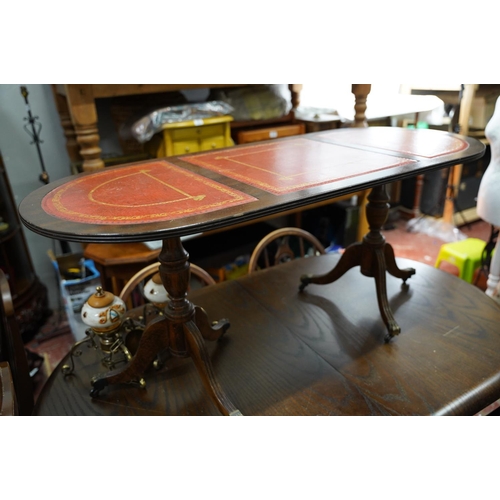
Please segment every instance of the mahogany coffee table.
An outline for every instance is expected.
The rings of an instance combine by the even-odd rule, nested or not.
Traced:
[[[362,242],[349,246],[334,269],[322,275],[306,275],[301,278],[300,291],[310,283],[325,284],[335,281],[348,270],[359,265],[362,274],[375,279],[379,309],[387,329],[387,341],[400,332],[387,299],[385,271],[405,281],[416,272],[412,268],[398,269],[391,246],[387,244],[380,230],[388,216],[389,206],[384,184],[444,167],[477,159],[484,154],[485,146],[477,140],[442,131],[379,127],[328,131],[185,156],[160,159],[124,165],[95,173],[77,175],[54,182],[35,191],[24,199],[19,208],[21,219],[30,230],[47,237],[79,242],[116,243],[162,240],[163,244],[159,258],[162,281],[171,299],[163,315],[147,325],[133,359],[125,367],[99,376],[94,380],[91,394],[94,398],[109,384],[132,382],[139,379],[160,351],[167,350],[171,356],[192,358],[212,399],[220,411],[227,416],[240,414],[218,383],[204,342],[218,340],[230,325],[226,319],[211,325],[206,312],[186,299],[189,273],[188,255],[181,244],[181,236],[222,228],[372,187],[366,211],[370,229]]]

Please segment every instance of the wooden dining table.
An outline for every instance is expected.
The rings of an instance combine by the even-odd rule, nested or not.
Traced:
[[[412,266],[417,270],[410,287],[405,289],[395,277],[387,280],[389,300],[402,326],[403,332],[394,342],[384,343],[385,326],[378,313],[370,280],[353,268],[335,284],[312,286],[300,294],[297,285],[302,274],[319,272],[338,263],[339,254],[328,255],[299,259],[233,280],[190,292],[188,298],[205,309],[213,318],[230,317],[231,329],[220,341],[207,343],[208,354],[221,385],[242,414],[250,416],[377,415],[475,415],[500,398],[500,307],[479,289],[450,274],[425,264],[401,259],[401,266]],[[219,410],[201,383],[195,365],[187,358],[172,359],[160,370],[150,367],[145,376],[146,388],[119,384],[108,387],[98,398],[89,398],[90,379],[105,370],[100,351],[83,345],[72,375],[65,376],[61,368],[69,361],[65,358],[52,374],[37,401],[34,415],[220,415]],[[128,313],[133,317],[143,313],[140,308]],[[156,314],[154,308],[149,308],[151,316]]]
[[[389,213],[389,200],[385,188],[386,183],[460,163],[476,160],[484,154],[485,146],[475,139],[441,131],[382,127],[333,130],[184,156],[135,163],[60,180],[36,190],[23,200],[19,208],[21,220],[29,229],[48,237],[80,242],[119,243],[163,240],[163,247],[159,256],[161,278],[170,298],[162,316],[148,322],[132,360],[124,367],[92,378],[90,396],[96,399],[102,397],[112,386],[140,381],[159,352],[167,352],[170,359],[189,358],[194,362],[205,388],[221,414],[240,416],[241,412],[221,384],[206,345],[226,337],[232,318],[213,321],[205,310],[187,297],[189,274],[189,256],[182,246],[181,237],[234,225],[370,188],[366,213],[370,229],[361,242],[350,245],[334,267],[324,266],[316,272],[301,274],[296,284],[303,295],[320,285],[325,287],[341,279],[355,267],[363,277],[373,278],[376,292],[371,299],[379,308],[375,319],[381,318],[386,330],[384,341],[389,343],[402,332],[387,292],[387,276],[395,278],[406,288],[417,270],[413,267],[400,267],[391,248],[380,231]],[[360,304],[359,299],[352,295],[353,304]],[[231,325],[230,336],[237,330]]]

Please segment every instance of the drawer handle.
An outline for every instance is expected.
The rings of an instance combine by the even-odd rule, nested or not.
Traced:
[[[186,146],[185,148],[185,152],[189,152],[190,151],[190,147]]]

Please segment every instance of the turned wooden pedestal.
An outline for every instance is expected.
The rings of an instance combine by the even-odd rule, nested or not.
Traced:
[[[189,281],[189,256],[182,246],[180,238],[164,239],[162,250],[159,257],[161,278],[170,298],[163,315],[156,318],[147,325],[142,335],[136,352],[130,363],[123,368],[97,377],[92,382],[91,396],[97,397],[100,391],[109,384],[114,384],[138,381],[152,364],[156,357],[161,354],[174,357],[191,357],[209,394],[223,415],[242,415],[225,394],[217,380],[205,346],[205,340],[218,341],[229,327],[229,322],[225,319],[218,321],[213,327],[209,322],[206,312],[186,299]]]
[[[301,284],[298,290],[303,291],[308,284],[328,284],[337,280],[353,267],[360,266],[360,270],[363,275],[374,278],[375,282],[379,309],[384,322],[388,330],[387,341],[402,331],[394,317],[388,302],[386,286],[386,271],[393,276],[402,279],[404,287],[407,281],[415,272],[414,268],[401,269],[397,266],[393,249],[386,241],[380,230],[387,219],[390,207],[386,187],[382,185],[374,188],[368,198],[369,202],[366,208],[366,212],[370,230],[361,242],[353,244],[346,249],[339,262],[331,271],[325,274],[316,276],[308,275],[301,276]]]

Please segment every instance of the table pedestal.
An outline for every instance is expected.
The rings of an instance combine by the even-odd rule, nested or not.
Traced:
[[[159,257],[162,282],[169,295],[170,299],[164,311],[164,315],[154,319],[146,327],[142,335],[135,355],[126,367],[95,377],[92,382],[91,396],[95,397],[109,384],[127,383],[138,381],[159,354],[177,357],[191,357],[210,396],[222,414],[232,416],[241,414],[228,398],[217,381],[204,341],[218,341],[229,327],[229,323],[225,318],[212,325],[203,309],[194,305],[186,299],[189,281],[189,257],[178,237],[164,240],[162,250]]]
[[[347,271],[356,266],[360,266],[361,273],[366,276],[375,278],[376,289],[379,309],[383,320],[389,332],[384,340],[388,341],[402,330],[397,323],[390,308],[387,296],[386,281],[386,271],[395,277],[403,280],[403,286],[406,286],[406,280],[416,273],[414,268],[401,269],[397,266],[392,246],[387,243],[381,232],[381,228],[386,221],[389,213],[389,198],[384,185],[373,188],[368,198],[369,202],[366,207],[366,213],[370,231],[365,236],[361,242],[355,243],[347,247],[338,264],[328,273],[321,275],[305,275],[300,278],[301,283],[298,290],[303,291],[308,284],[330,284],[342,277]]]

